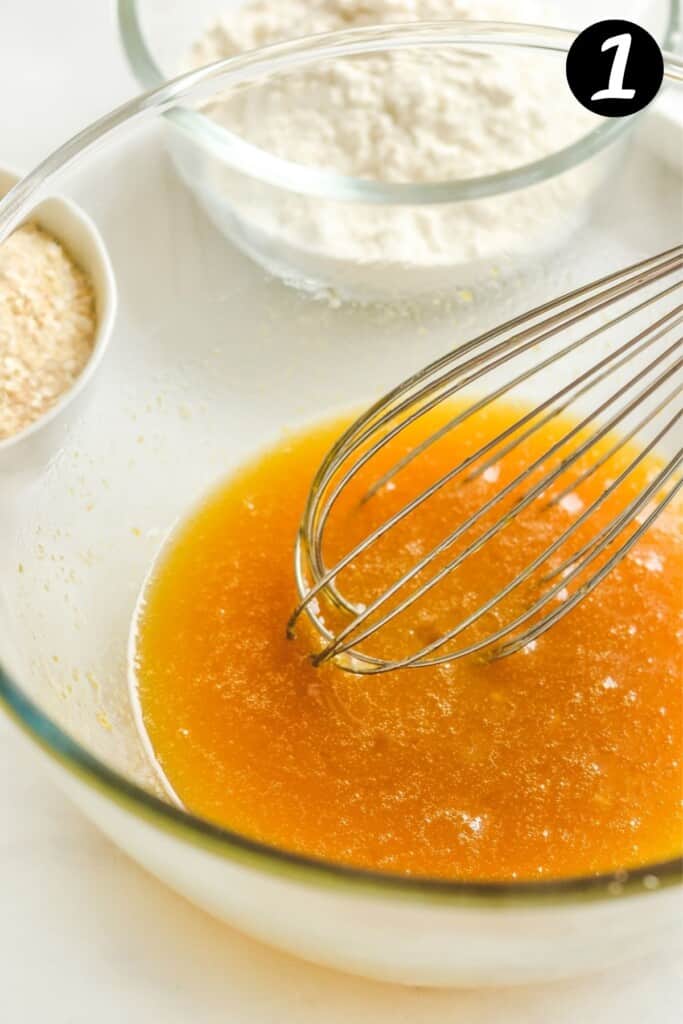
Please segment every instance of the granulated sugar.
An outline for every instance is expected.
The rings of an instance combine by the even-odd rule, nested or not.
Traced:
[[[89,278],[73,261],[60,243],[36,224],[30,223],[17,229],[0,247],[0,441],[19,433],[47,412],[72,385],[84,368],[92,353],[96,328],[96,315],[94,291]]]

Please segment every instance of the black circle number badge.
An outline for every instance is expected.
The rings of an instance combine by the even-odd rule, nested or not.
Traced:
[[[588,27],[577,36],[568,52],[566,62],[566,77],[572,93],[581,104],[593,113],[609,117],[619,117],[631,115],[642,109],[654,99],[663,81],[664,65],[661,49],[650,33],[637,24],[624,20],[604,20]]]

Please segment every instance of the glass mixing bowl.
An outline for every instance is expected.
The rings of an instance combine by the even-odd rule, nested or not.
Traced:
[[[455,180],[452,167],[432,168],[429,180],[380,182],[317,167],[318,151],[305,167],[282,158],[218,124],[213,115],[189,108],[166,136],[178,172],[220,229],[233,242],[274,275],[335,303],[348,299],[363,302],[445,298],[449,302],[470,301],[470,293],[541,260],[560,247],[589,216],[605,182],[612,182],[622,162],[623,144],[635,119],[599,119],[580,109],[569,93],[562,61],[542,48],[533,48],[534,32],[519,32],[517,39],[530,45],[522,49],[481,44],[482,33],[505,39],[511,26],[462,23],[458,57],[471,60],[470,74],[486,84],[492,62],[504,61],[503,79],[494,78],[507,119],[517,120],[521,138],[534,137],[534,119],[507,103],[505,92],[512,76],[520,89],[552,95],[558,109],[553,122],[530,151],[535,155],[517,164],[507,158],[508,140],[482,156]],[[188,48],[217,16],[240,4],[217,0],[169,5],[161,0],[118,0],[120,35],[132,70],[143,87],[154,87],[177,74],[187,62]],[[245,123],[272,140],[265,123],[272,123],[278,136],[278,102],[273,109],[264,75],[261,92],[253,81],[246,96],[238,91],[231,96],[232,112],[226,116],[223,96],[219,114],[231,125]],[[626,12],[622,1],[618,15],[644,20],[667,45],[673,41],[679,3],[633,1]],[[413,65],[414,51],[393,51],[391,65],[383,70],[395,91],[386,102],[398,108],[418,75]],[[322,76],[309,89],[297,87],[298,118],[317,119],[321,92],[341,86],[328,82],[322,54],[315,70]],[[558,24],[615,15],[614,3],[555,6]],[[366,91],[360,102],[378,114],[377,124],[400,140],[404,129],[384,116],[385,95],[370,100]],[[351,61],[342,40],[334,51],[336,68]],[[350,128],[351,141],[339,141],[363,150],[364,132]],[[443,37],[445,64],[436,67],[447,78],[447,63],[454,53]],[[466,90],[459,86],[461,101],[448,99],[468,109]],[[461,155],[458,167],[478,145],[476,139]],[[375,39],[386,39],[386,29],[378,28]]]
[[[680,862],[668,862],[596,877],[518,884],[468,884],[367,872],[288,853],[195,818],[167,801],[144,754],[128,699],[126,646],[138,591],[166,532],[200,495],[246,456],[291,426],[367,400],[459,342],[569,287],[672,245],[680,237],[679,183],[647,154],[634,147],[617,183],[570,248],[489,297],[452,310],[432,306],[408,318],[400,310],[327,306],[281,285],[229,244],[180,182],[165,152],[164,135],[185,130],[181,106],[240,82],[243,86],[335,52],[423,45],[431,30],[419,27],[380,33],[369,31],[290,44],[270,54],[256,53],[192,74],[125,105],[66,144],[16,186],[0,205],[0,240],[50,194],[68,195],[95,219],[108,248],[119,285],[119,313],[93,401],[32,489],[10,497],[0,479],[0,699],[74,800],[121,848],[198,905],[260,939],[311,960],[377,978],[431,985],[528,983],[591,969],[673,942],[680,923]],[[567,35],[538,32],[534,43],[561,59]],[[469,39],[461,26],[440,27],[440,43],[458,47]],[[504,45],[523,46],[524,30],[505,39]],[[682,64],[671,61],[667,74],[681,78]]]

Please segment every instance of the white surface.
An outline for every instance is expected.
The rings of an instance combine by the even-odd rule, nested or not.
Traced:
[[[125,1020],[131,1024],[238,1022],[248,1024],[338,1024],[342,1022],[462,1024],[572,1024],[576,1021],[671,1024],[679,1019],[683,982],[680,965],[671,960],[636,964],[622,971],[567,984],[520,991],[450,993],[410,990],[373,984],[312,967],[267,950],[208,919],[128,862],[66,803],[7,722],[0,723],[0,1020],[28,1024],[48,1020],[53,1024],[108,1024]],[[112,34],[109,4],[101,0],[2,0],[0,47],[0,160],[27,167],[69,134],[134,91]]]

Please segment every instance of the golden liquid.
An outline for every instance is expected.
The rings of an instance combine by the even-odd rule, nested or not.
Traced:
[[[296,603],[292,558],[294,540],[314,470],[343,425],[337,421],[288,437],[224,484],[179,529],[156,568],[140,618],[137,649],[138,692],[145,728],[164,774],[186,807],[207,819],[278,847],[364,868],[433,877],[497,880],[573,876],[660,861],[679,854],[683,846],[681,665],[683,550],[679,512],[668,511],[592,594],[526,650],[495,662],[470,657],[441,666],[356,677],[329,663],[316,670],[308,657],[316,641],[303,625],[292,642],[285,637],[285,624]],[[372,653],[414,652],[513,577],[609,483],[634,448],[611,459],[562,506],[535,503],[494,541],[369,644]],[[559,436],[567,421],[536,434],[485,477],[447,487],[344,576],[346,592],[366,602],[493,494]],[[355,481],[330,519],[325,551],[328,565],[409,499],[519,414],[519,409],[499,404],[432,448],[364,506],[357,501],[378,470]],[[525,587],[466,635],[477,638],[529,603]],[[627,483],[635,495],[660,466],[648,456]],[[388,467],[419,438],[415,431],[390,445],[381,458]],[[618,507],[608,501],[595,515],[605,523]],[[590,530],[574,537],[575,548],[598,528],[592,518]]]

